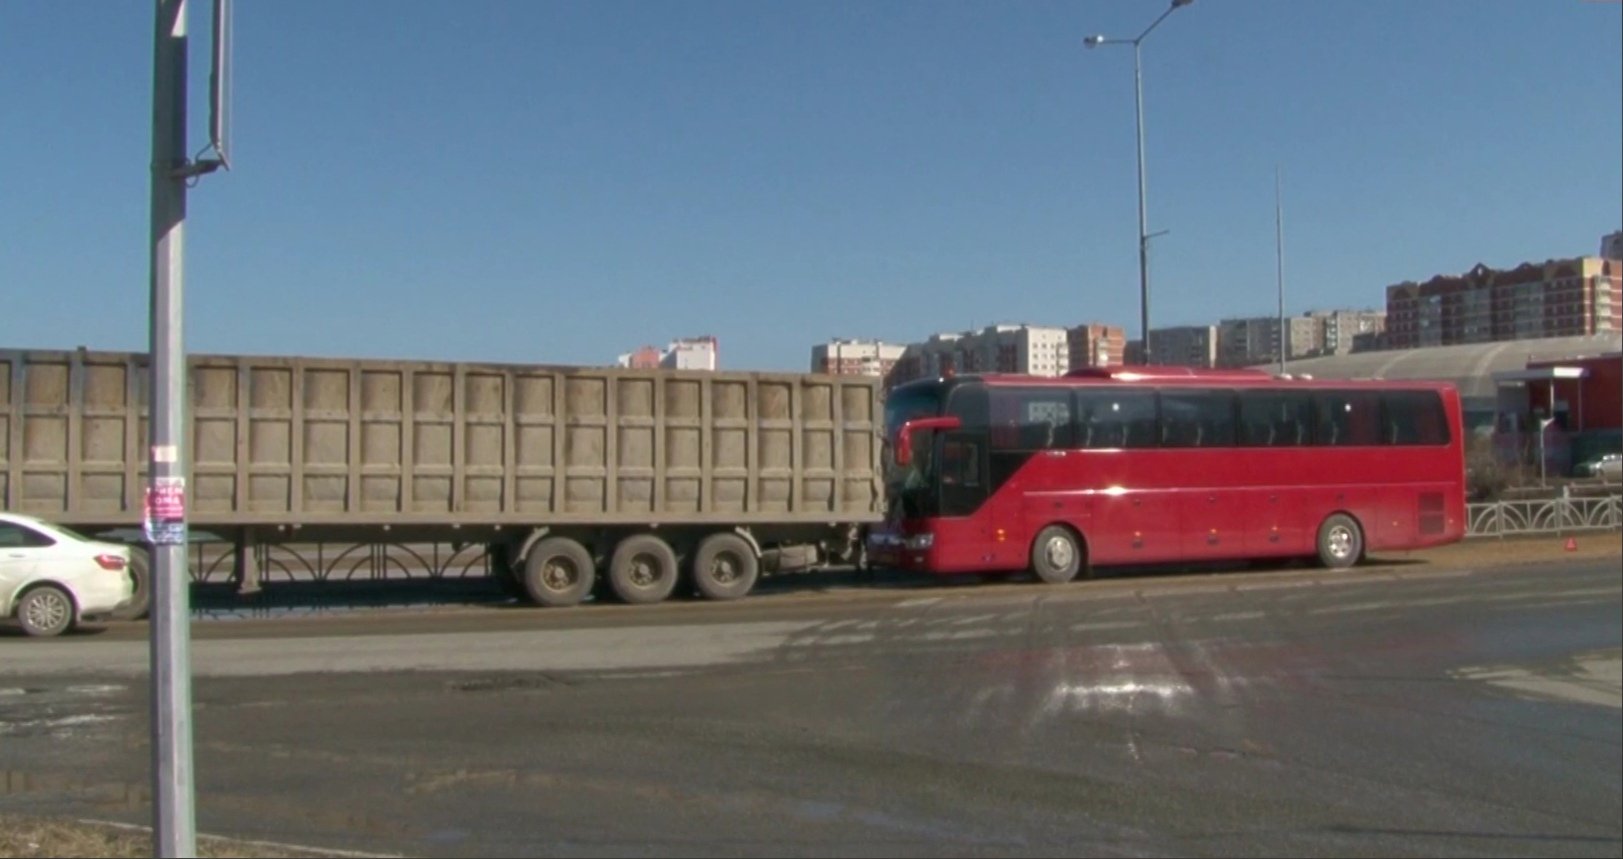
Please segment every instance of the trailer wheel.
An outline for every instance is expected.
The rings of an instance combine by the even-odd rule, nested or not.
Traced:
[[[665,541],[651,534],[640,534],[623,539],[616,547],[609,564],[607,577],[614,593],[627,604],[648,604],[660,602],[668,597],[675,588],[679,574],[676,554]]]
[[[524,587],[529,596],[538,604],[550,607],[563,607],[577,605],[591,592],[596,572],[592,556],[578,541],[562,537],[549,537],[538,542],[531,550],[525,560]]]
[[[1084,552],[1075,533],[1063,526],[1051,525],[1041,531],[1033,543],[1031,553],[1031,569],[1044,583],[1061,584],[1073,581],[1085,565]]]
[[[729,600],[741,598],[749,593],[759,577],[759,560],[750,544],[739,536],[729,533],[717,533],[705,538],[698,546],[693,559],[693,575],[695,586],[706,599]]]
[[[150,555],[145,549],[131,546],[127,572],[133,583],[133,593],[131,602],[113,613],[114,618],[122,620],[137,620],[145,618],[149,612],[152,596],[150,565]]]
[[[1355,519],[1348,515],[1338,513],[1327,517],[1320,527],[1317,542],[1319,560],[1324,567],[1337,570],[1350,568],[1359,562],[1363,555],[1363,539],[1361,529]]]

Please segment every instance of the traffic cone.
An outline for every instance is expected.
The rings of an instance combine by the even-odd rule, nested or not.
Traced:
[[[1569,536],[1565,543],[1565,551],[1572,552],[1577,550],[1577,546],[1575,538]]]

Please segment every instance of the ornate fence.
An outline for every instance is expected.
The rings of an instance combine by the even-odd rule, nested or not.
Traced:
[[[1514,500],[1469,504],[1467,537],[1500,537],[1516,535],[1558,534],[1571,531],[1613,529],[1623,528],[1623,496],[1613,495],[1602,497],[1565,497],[1530,500]]]

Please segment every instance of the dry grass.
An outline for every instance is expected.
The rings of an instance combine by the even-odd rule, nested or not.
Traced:
[[[149,857],[155,854],[152,834],[148,830],[77,821],[71,819],[0,814],[0,859],[44,857]],[[284,859],[346,855],[300,850],[258,842],[248,842],[200,835],[197,846],[199,856],[226,859],[250,859],[254,857],[273,857]]]

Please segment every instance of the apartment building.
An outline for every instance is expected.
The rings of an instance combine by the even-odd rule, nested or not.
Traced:
[[[716,337],[707,335],[693,338],[681,338],[671,341],[665,349],[652,346],[644,346],[629,353],[622,354],[617,359],[615,366],[644,369],[658,368],[713,371],[719,368],[719,344]]]
[[[851,375],[888,376],[903,355],[907,347],[902,344],[892,344],[877,340],[843,339],[837,338],[812,347],[810,371],[816,373]]]
[[[1124,328],[1096,322],[1089,322],[1066,329],[1069,362],[1068,369],[1075,370],[1090,367],[1118,366],[1124,363],[1126,343]]]
[[[1509,270],[1496,270],[1480,264],[1460,276],[1437,276],[1423,283],[1407,282],[1387,287],[1387,347],[1405,348],[1565,336],[1584,336],[1623,331],[1623,260],[1598,257],[1582,257],[1523,264]]]
[[[1023,324],[997,324],[975,331],[936,334],[923,342],[908,345],[887,378],[887,384],[893,385],[919,378],[929,378],[958,373],[1003,373],[1054,376],[1062,375],[1071,369],[1070,334],[1066,328]]]
[[[1155,328],[1150,331],[1150,344],[1154,362],[1159,365],[1182,366],[1201,368],[1211,368],[1216,366],[1219,359],[1219,338],[1217,325],[1193,325]],[[1131,363],[1141,363],[1142,347],[1141,341],[1135,341],[1129,346],[1127,358]]]

